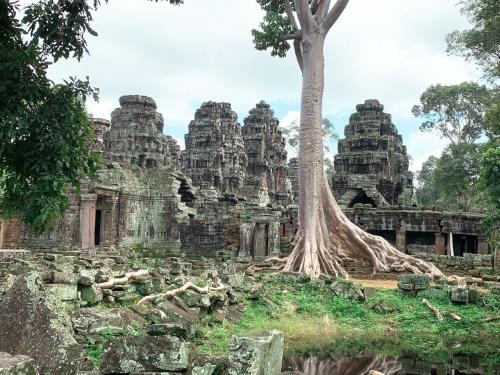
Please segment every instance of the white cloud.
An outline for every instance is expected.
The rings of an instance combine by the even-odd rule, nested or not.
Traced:
[[[437,135],[438,134],[418,131],[411,134],[406,144],[407,148],[408,154],[412,156],[412,160],[410,164],[410,170],[415,172],[421,169],[423,163],[431,156],[439,157],[449,143],[450,142],[441,138]]]
[[[272,58],[268,52],[255,51],[251,39],[250,30],[258,26],[263,14],[255,0],[190,0],[178,8],[161,2],[138,2],[134,0],[114,0],[102,6],[95,14],[93,28],[99,32],[99,38],[88,37],[90,54],[79,62],[73,61],[59,62],[50,68],[50,75],[56,81],[71,76],[90,77],[92,84],[100,88],[100,103],[88,103],[89,111],[97,117],[109,118],[111,110],[118,106],[118,97],[127,94],[141,94],[153,97],[165,119],[165,132],[180,138],[202,102],[210,100],[230,102],[242,121],[248,110],[263,98],[280,114],[296,111],[300,105],[301,76],[292,52],[286,59]],[[379,98],[396,123],[411,118],[411,106],[418,103],[420,94],[430,85],[440,82],[448,84],[476,78],[478,73],[461,59],[446,55],[444,38],[447,32],[466,27],[466,20],[460,13],[455,0],[383,0],[377,1],[352,1],[329,35],[325,47],[325,80],[324,115],[345,118],[354,111],[355,105],[369,98]],[[415,159],[414,165],[427,154],[416,147],[411,153]],[[335,123],[337,131],[341,135],[345,123]]]

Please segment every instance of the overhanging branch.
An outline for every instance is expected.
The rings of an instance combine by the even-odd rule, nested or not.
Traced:
[[[350,0],[337,0],[337,1],[331,10],[330,10],[325,19],[325,24],[324,22],[325,30],[327,31],[333,26],[340,16],[346,7],[349,1]]]
[[[292,10],[290,0],[284,0],[284,5],[286,14],[293,29],[294,30],[298,30],[299,28]]]
[[[280,41],[293,40],[300,40],[301,38],[301,33],[299,32],[295,32],[297,33],[287,34],[286,34],[280,37],[279,39]]]
[[[301,42],[299,39],[295,39],[293,45],[294,43],[294,49],[296,57],[300,70],[303,71],[303,54],[302,49]]]
[[[310,7],[307,0],[294,0],[295,7],[297,14],[301,27],[305,32],[309,32],[312,28],[313,22],[314,22]]]
[[[321,0],[318,8],[316,14],[316,19],[321,20],[326,16],[330,7],[331,1],[332,0]]]

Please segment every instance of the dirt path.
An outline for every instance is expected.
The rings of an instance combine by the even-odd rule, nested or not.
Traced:
[[[364,279],[352,278],[351,280],[366,287],[370,287],[382,289],[397,289],[397,286],[398,280],[390,279]]]

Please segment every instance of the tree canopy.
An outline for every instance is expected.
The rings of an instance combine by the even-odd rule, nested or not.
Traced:
[[[484,72],[487,79],[494,80],[500,78],[500,2],[497,0],[464,0],[459,3],[462,4],[462,13],[467,16],[472,25],[471,29],[460,31],[456,30],[449,34],[446,39],[448,52],[454,54],[465,57],[466,60],[474,62],[480,66]]]
[[[37,232],[45,231],[67,206],[69,189],[73,187],[78,189],[80,180],[85,175],[92,175],[97,169],[98,155],[90,151],[93,140],[93,130],[85,109],[85,100],[89,97],[97,98],[97,90],[91,87],[89,81],[71,78],[61,83],[52,82],[47,76],[47,69],[50,64],[71,57],[81,59],[88,51],[86,39],[87,34],[98,35],[91,27],[92,16],[100,4],[99,0],[68,1],[64,0],[42,0],[30,4],[26,7],[22,19],[18,2],[11,0],[0,1],[0,208],[2,215],[8,217],[17,215]],[[183,0],[168,0],[173,5],[181,4]]]
[[[463,142],[468,143],[473,143],[478,140],[485,131],[485,114],[491,107],[495,101],[497,94],[485,86],[474,82],[464,82],[457,85],[444,85],[438,84],[430,86],[420,97],[421,104],[413,107],[412,111],[415,116],[425,120],[419,128],[423,131],[435,131],[439,133],[441,137],[447,138],[451,143],[456,144]]]

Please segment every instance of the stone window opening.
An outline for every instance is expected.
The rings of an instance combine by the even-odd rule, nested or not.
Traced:
[[[352,208],[355,204],[359,203],[366,204],[371,204],[373,208],[374,207],[378,207],[377,206],[374,200],[368,196],[364,190],[360,189],[357,194],[351,201],[347,207]]]
[[[178,193],[181,197],[181,202],[187,203],[191,202],[196,199],[192,192],[190,187],[187,183],[186,181],[181,181],[180,188],[179,186]]]

